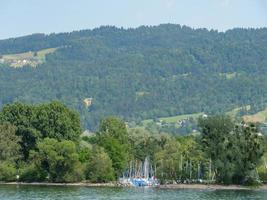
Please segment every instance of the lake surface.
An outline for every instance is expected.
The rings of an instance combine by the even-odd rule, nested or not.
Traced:
[[[140,200],[151,199],[155,200],[159,199],[170,200],[178,199],[185,200],[201,200],[199,199],[208,200],[250,200],[267,199],[267,190],[211,190],[189,189],[168,189],[146,188],[97,188],[87,187],[65,186],[30,186],[0,185],[0,199],[7,200],[77,200],[114,200]]]

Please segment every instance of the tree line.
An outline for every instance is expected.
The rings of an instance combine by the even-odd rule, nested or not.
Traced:
[[[0,113],[0,181],[49,182],[75,182],[86,181],[98,183],[118,180],[128,168],[130,162],[143,162],[147,156],[156,170],[156,176],[162,183],[177,182],[203,182],[230,184],[255,184],[267,180],[266,164],[265,159],[267,147],[267,141],[265,136],[258,132],[257,126],[253,124],[237,123],[226,116],[213,116],[199,119],[200,135],[180,136],[175,136],[163,133],[157,134],[141,128],[128,128],[123,120],[116,117],[108,117],[100,121],[99,129],[94,133],[82,132],[79,114],[68,108],[60,102],[55,101],[50,103],[33,105],[18,103],[5,105]]]

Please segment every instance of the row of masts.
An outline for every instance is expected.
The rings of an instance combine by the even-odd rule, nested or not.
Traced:
[[[124,180],[125,179],[130,178],[141,178],[148,179],[154,177],[156,177],[157,172],[156,170],[156,166],[152,167],[154,166],[149,162],[149,157],[146,157],[144,161],[143,162],[139,160],[130,161],[128,167],[128,168],[123,175]],[[196,177],[193,173],[193,167],[192,162],[193,161],[189,160],[184,161],[183,156],[181,156],[180,161],[179,169],[180,173],[180,177],[175,177],[181,180],[183,179],[182,176],[187,179],[192,180],[193,177],[198,180],[204,178],[203,173],[201,167],[201,163],[197,163],[197,172]],[[212,170],[212,162],[210,158],[209,161],[208,177],[208,181],[213,181],[215,176],[214,172]],[[161,171],[161,177],[164,177],[164,173],[169,173]]]
[[[181,155],[180,158],[179,167],[178,169],[174,167],[167,167],[170,171],[166,171],[163,160],[159,163],[161,163],[161,170],[162,168],[160,175],[162,178],[173,178],[173,180],[181,181],[185,180],[192,181],[202,181],[213,182],[215,177],[215,172],[214,172],[211,159],[209,159],[208,168],[208,174],[207,171],[205,173],[205,167],[202,162],[198,162],[196,166],[191,159],[185,159],[183,155]]]
[[[124,174],[123,177],[126,178],[143,178],[148,179],[155,176],[156,172],[156,167],[152,168],[154,167],[150,164],[149,159],[147,156],[144,161],[144,162],[138,160],[130,161],[128,169]]]
[[[215,173],[212,167],[212,161],[213,160],[209,159],[208,166],[208,173],[204,173],[203,170],[201,162],[200,161],[197,165],[197,171],[194,171],[193,168],[192,162],[193,161],[189,160],[184,161],[183,155],[182,157],[181,155],[179,167],[180,174],[177,178],[181,180],[183,179],[192,180],[197,179],[198,181],[201,180],[211,182],[213,182],[215,177]],[[153,166],[149,161],[149,157],[146,157],[144,161],[143,162],[139,160],[130,161],[128,167],[127,171],[123,174],[123,178],[129,179],[127,178],[133,179],[137,178],[148,179],[156,177],[157,172],[156,169],[157,169],[155,164],[154,168]],[[265,157],[264,158],[264,167],[267,172],[267,163]],[[164,173],[169,173],[161,171],[161,177],[164,177]]]

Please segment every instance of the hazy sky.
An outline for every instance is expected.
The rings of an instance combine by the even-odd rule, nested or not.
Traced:
[[[203,27],[215,29],[222,31],[235,27],[267,27],[267,0],[0,0],[0,39],[35,33],[68,32],[74,30],[85,29],[89,29],[103,25],[115,25],[119,27],[136,27],[142,25],[157,25],[161,23],[173,23],[195,27]]]

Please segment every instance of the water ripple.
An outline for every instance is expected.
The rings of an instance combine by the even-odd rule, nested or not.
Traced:
[[[146,200],[214,200],[212,199],[220,200],[254,200],[267,199],[267,190],[211,190],[189,189],[166,189],[144,188],[98,188],[62,186],[14,186],[0,185],[0,199],[7,200],[76,200]]]

